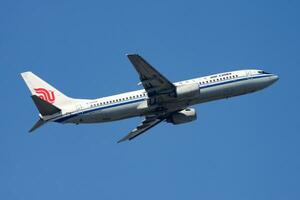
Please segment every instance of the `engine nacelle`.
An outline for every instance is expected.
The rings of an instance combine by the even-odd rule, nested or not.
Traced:
[[[178,98],[187,98],[196,97],[200,95],[200,89],[198,83],[192,83],[194,84],[190,84],[178,85],[176,88],[176,94]]]
[[[176,125],[177,124],[187,123],[193,121],[197,119],[197,117],[196,110],[193,108],[187,108],[185,109],[180,111],[176,113],[175,113],[168,118],[167,121],[168,122]]]

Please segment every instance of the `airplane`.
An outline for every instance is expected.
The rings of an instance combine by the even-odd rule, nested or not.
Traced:
[[[169,123],[177,125],[190,122],[196,120],[197,116],[195,108],[190,107],[193,105],[236,96],[254,92],[261,90],[271,85],[279,79],[277,75],[266,72],[262,70],[252,69],[242,70],[220,73],[173,83],[164,76],[138,54],[127,54],[128,58],[138,73],[140,81],[137,85],[142,85],[144,89],[124,93],[111,96],[94,99],[76,99],[67,96],[40,78],[36,75],[29,71],[20,73],[31,93],[31,97],[39,112],[39,119],[33,127],[28,131],[31,132],[48,122],[69,123],[79,124],[107,122],[140,116],[144,117],[143,121],[127,135],[117,142],[131,140],[163,121]]]

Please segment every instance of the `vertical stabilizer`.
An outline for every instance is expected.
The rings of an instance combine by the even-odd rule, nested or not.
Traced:
[[[73,99],[68,97],[58,90],[51,85],[46,82],[33,73],[29,71],[21,73],[21,75],[29,89],[32,95],[37,96],[41,99],[49,103],[54,105],[59,108],[69,104],[72,103]]]

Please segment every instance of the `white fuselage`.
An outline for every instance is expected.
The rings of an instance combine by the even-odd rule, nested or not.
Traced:
[[[154,106],[149,105],[148,96],[146,90],[139,90],[101,98],[92,100],[82,100],[77,103],[64,108],[60,114],[55,116],[51,116],[46,120],[63,123],[93,123],[113,121],[138,116],[151,115],[151,113],[164,112],[159,110],[159,103]],[[239,71],[233,71],[182,81],[173,84],[177,87],[183,85],[194,84],[198,85],[200,92],[198,96],[178,98],[173,99],[165,105],[169,112],[181,110],[192,105],[245,94],[260,90],[274,83],[278,78],[278,76],[264,72],[260,70],[241,70]]]

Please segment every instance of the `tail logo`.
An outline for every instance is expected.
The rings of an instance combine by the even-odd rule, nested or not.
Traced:
[[[49,103],[53,104],[55,102],[55,98],[54,91],[43,89],[45,88],[36,88],[34,89],[35,91],[41,99],[48,102]]]

